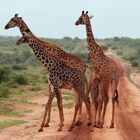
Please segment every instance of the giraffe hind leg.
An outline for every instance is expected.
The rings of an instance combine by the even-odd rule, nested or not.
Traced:
[[[45,107],[45,111],[43,119],[40,127],[38,131],[39,132],[43,131],[43,129],[45,122],[47,114],[48,111],[52,103],[53,97],[54,99],[54,94],[50,94],[49,97],[48,101]]]
[[[75,125],[75,124],[77,113],[80,107],[82,102],[80,102],[80,101],[76,103],[75,108],[73,120],[71,125],[69,129],[68,130],[68,131],[72,131]]]
[[[77,126],[79,126],[83,124],[82,120],[81,122],[82,115],[81,117],[82,113],[82,104],[81,102],[79,109],[78,119],[76,123],[74,124]]]

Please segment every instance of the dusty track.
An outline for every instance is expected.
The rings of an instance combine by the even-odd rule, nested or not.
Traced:
[[[85,109],[84,109],[82,118],[84,123],[80,126],[76,126],[73,131],[74,132],[69,132],[67,131],[71,123],[74,109],[66,109],[64,110],[65,118],[65,125],[62,132],[58,132],[57,130],[59,122],[59,117],[58,112],[56,108],[53,108],[52,115],[51,124],[50,122],[50,127],[46,128],[44,128],[44,131],[40,133],[36,132],[39,127],[41,120],[42,112],[44,111],[44,107],[40,105],[46,102],[47,100],[45,96],[37,96],[30,100],[30,102],[34,103],[38,103],[36,104],[30,104],[26,106],[34,111],[27,116],[26,116],[18,118],[16,119],[22,119],[27,121],[27,123],[22,125],[16,126],[11,127],[3,130],[0,134],[0,140],[95,140],[104,140],[102,139],[109,140],[139,140],[140,138],[140,89],[130,82],[124,73],[124,76],[121,77],[119,85],[119,102],[120,100],[119,106],[116,106],[115,124],[115,128],[111,129],[109,128],[111,116],[111,100],[109,100],[109,103],[107,107],[107,111],[105,121],[104,128],[100,129],[96,128],[95,127],[94,132],[89,132],[89,128],[86,126],[86,122],[87,118]],[[127,63],[123,62],[120,58],[119,62],[120,65],[126,74],[127,71]],[[135,78],[132,79],[135,80]]]

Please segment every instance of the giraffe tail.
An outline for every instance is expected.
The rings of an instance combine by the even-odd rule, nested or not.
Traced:
[[[116,88],[115,93],[115,100],[117,103],[118,104],[119,104],[118,95],[118,90]]]

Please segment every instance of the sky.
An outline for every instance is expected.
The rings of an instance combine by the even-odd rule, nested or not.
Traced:
[[[17,13],[22,17],[25,22],[34,34],[40,37],[53,38],[63,38],[64,36],[84,38],[86,38],[86,33],[85,26],[75,26],[75,22],[81,14],[82,10],[88,11],[89,15],[93,15],[93,19],[91,19],[92,28],[95,38],[107,38],[116,36],[123,37],[140,38],[140,0],[1,0],[0,7],[0,35],[17,36],[22,36],[18,28],[8,29],[10,30],[5,30],[4,27],[11,18]]]

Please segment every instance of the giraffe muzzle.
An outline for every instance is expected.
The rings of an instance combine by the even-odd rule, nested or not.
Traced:
[[[10,28],[9,27],[7,24],[5,27],[6,30]]]

